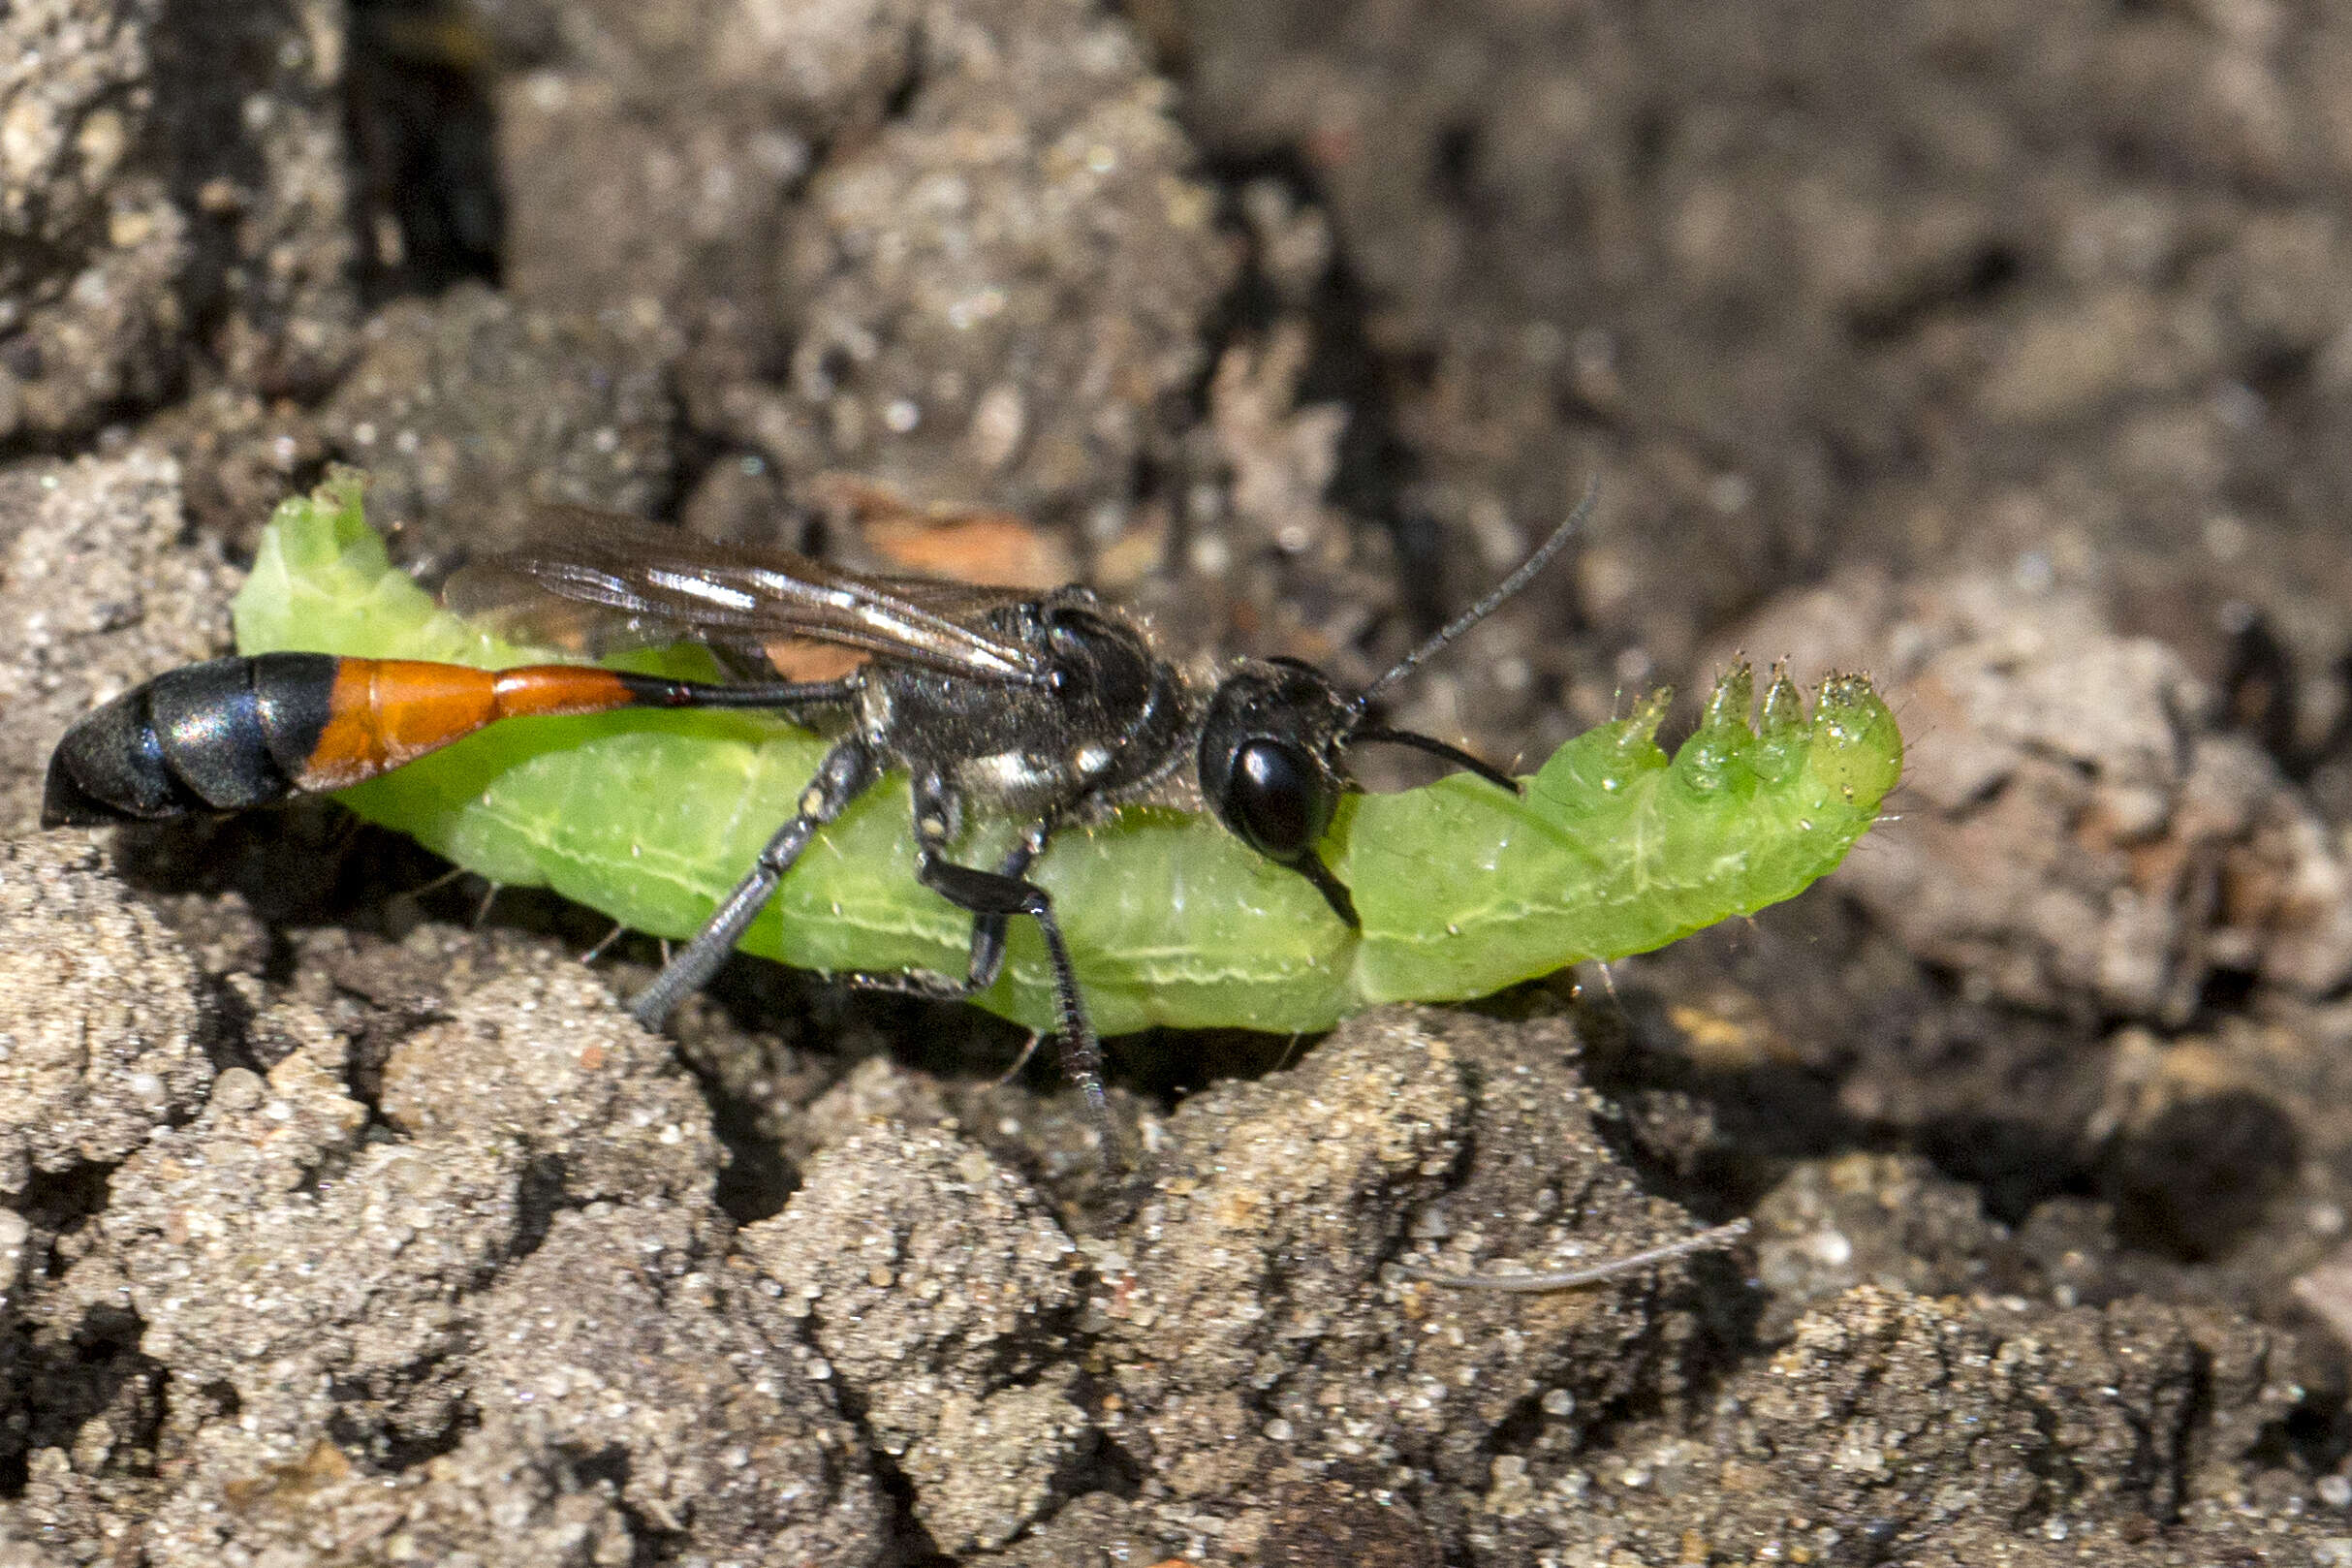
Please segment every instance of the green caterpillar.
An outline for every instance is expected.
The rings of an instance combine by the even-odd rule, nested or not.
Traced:
[[[1661,690],[1556,751],[1517,799],[1464,775],[1393,795],[1349,796],[1328,834],[1325,859],[1353,893],[1363,928],[1350,932],[1303,878],[1258,856],[1212,820],[1149,806],[1062,832],[1032,873],[1061,913],[1092,1017],[1106,1034],[1159,1024],[1314,1032],[1374,1003],[1471,998],[1585,960],[1636,954],[1792,896],[1836,865],[1872,822],[1902,763],[1896,720],[1864,676],[1826,680],[1810,717],[1786,677],[1772,679],[1752,729],[1753,674],[1741,664],[1716,685],[1699,728],[1670,761],[1652,739],[1670,698]],[[512,719],[340,795],[361,816],[402,831],[492,883],[549,888],[654,936],[691,937],[794,805],[825,747],[814,736],[761,713],[632,711],[585,717]],[[279,508],[234,610],[238,649],[437,660],[495,669],[561,657],[506,643],[451,616],[391,563],[348,481]],[[963,969],[971,920],[915,881],[903,779],[862,797],[812,847],[741,943],[743,950],[814,970]],[[1046,956],[1030,922],[1018,922],[1004,975],[980,1004],[1037,1029],[1055,1016]],[[699,648],[632,659],[629,667],[707,678],[715,673]],[[976,826],[968,859],[986,864],[1012,842],[1009,824]]]

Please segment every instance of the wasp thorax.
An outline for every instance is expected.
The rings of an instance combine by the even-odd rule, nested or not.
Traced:
[[[1350,781],[1340,755],[1352,716],[1326,677],[1305,664],[1274,661],[1245,665],[1225,678],[1210,698],[1203,722],[1198,757],[1199,780],[1205,800],[1231,831],[1268,858],[1290,864],[1300,862],[1323,836]]]
[[[1053,657],[1051,688],[1062,702],[1089,705],[1111,714],[1123,716],[1141,710],[1152,697],[1158,674],[1157,660],[1133,628],[1077,605],[1051,609],[1046,621],[1046,640]]]

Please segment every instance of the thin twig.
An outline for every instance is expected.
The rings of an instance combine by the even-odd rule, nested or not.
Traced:
[[[1602,1281],[1695,1253],[1724,1247],[1747,1234],[1751,1222],[1743,1218],[1679,1239],[1610,1260],[1574,1269],[1538,1272],[1452,1274],[1412,1265],[1398,1266],[1405,1276],[1445,1287],[1532,1293],[1569,1289]]]

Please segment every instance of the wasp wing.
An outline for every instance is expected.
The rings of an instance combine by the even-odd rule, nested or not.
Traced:
[[[570,648],[591,655],[695,641],[736,648],[759,648],[799,640],[810,640],[974,678],[1023,685],[1047,676],[1038,654],[1017,638],[988,625],[989,614],[1034,597],[1027,590],[848,571],[789,550],[721,544],[657,525],[576,508],[544,507],[533,538],[514,549],[466,565],[442,589],[447,608],[511,640]]]

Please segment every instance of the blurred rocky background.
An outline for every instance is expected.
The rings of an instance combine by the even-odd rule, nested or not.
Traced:
[[[16,0],[0,28],[0,1564],[1021,1564],[2352,1563],[2352,14],[2279,0]],[[628,1026],[605,997],[654,955],[579,969],[599,925],[547,897],[485,893],[326,807],[112,841],[32,830],[41,766],[70,718],[159,669],[226,649],[225,607],[269,508],[335,461],[362,464],[403,558],[429,574],[563,500],[856,557],[909,517],[990,516],[988,574],[1084,578],[1139,606],[1181,657],[1284,652],[1363,680],[1510,566],[1598,475],[1601,502],[1576,559],[1398,697],[1400,721],[1530,760],[1649,684],[1698,689],[1735,652],[1876,674],[1912,740],[1895,813],[1827,886],[1752,923],[1469,1010],[1375,1014],[1320,1042],[1181,1035],[1113,1043],[1117,1101],[1149,1159],[1111,1172],[1047,1070],[997,1083],[1022,1040],[991,1022],[740,963],[666,1043]],[[1388,1267],[1600,1256],[1748,1214],[1746,1248],[1573,1296],[1451,1293]]]

